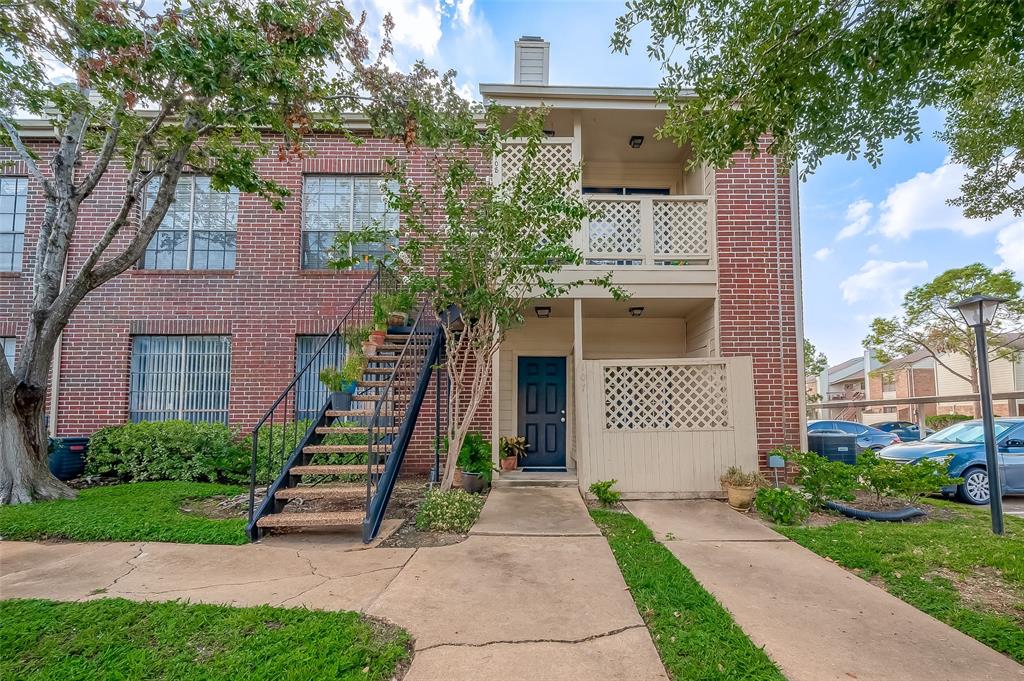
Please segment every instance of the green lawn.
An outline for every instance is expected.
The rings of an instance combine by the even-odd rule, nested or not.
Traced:
[[[179,482],[142,482],[81,490],[77,499],[0,507],[0,538],[11,540],[34,540],[55,538],[84,541],[158,541],[205,544],[244,544],[244,519],[236,518],[219,520],[182,512],[179,507],[187,500],[222,495],[236,495],[245,491],[241,487],[201,483]]]
[[[327,612],[266,607],[238,608],[210,605],[191,605],[177,602],[137,603],[118,598],[76,603],[61,603],[39,600],[0,601],[0,679],[67,681],[102,679],[172,679],[176,681],[236,679],[277,681],[318,679],[371,680],[391,679],[397,666],[409,660],[409,637],[404,631],[367,620],[352,612]]]
[[[640,520],[629,514],[593,509],[590,514],[606,536],[639,611],[647,624],[664,665],[675,681],[784,681],[784,677],[764,652],[754,644],[734,622],[730,614],[699,584],[688,570],[660,543]]]
[[[1012,658],[1024,663],[1024,521],[1008,516],[1005,537],[999,538],[991,533],[987,510],[937,500],[928,502],[954,516],[917,523],[888,523],[843,521],[827,527],[776,527],[778,531],[820,555],[826,556],[863,577],[881,583],[894,595]],[[966,587],[962,596],[957,586],[958,582]]]

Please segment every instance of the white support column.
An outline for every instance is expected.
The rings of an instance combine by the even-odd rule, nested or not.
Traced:
[[[578,466],[581,459],[580,454],[587,445],[587,435],[583,426],[583,419],[582,414],[585,407],[586,386],[585,382],[582,313],[582,302],[581,298],[574,298],[573,303],[573,372],[574,386],[573,425],[574,461],[579,476]]]
[[[576,184],[576,191],[582,195],[582,120],[580,112],[576,111],[573,116],[572,160],[573,165],[580,168],[580,176]],[[576,249],[585,253],[585,237],[588,221],[584,221],[574,238],[574,244]]]

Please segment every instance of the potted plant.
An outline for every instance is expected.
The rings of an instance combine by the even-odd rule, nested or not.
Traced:
[[[342,371],[336,367],[330,366],[322,369],[319,374],[320,380],[328,390],[330,394],[331,406],[332,410],[346,410],[351,408],[351,398],[354,391],[354,387],[351,391],[345,390],[348,386],[342,374]]]
[[[500,438],[499,445],[499,449],[501,457],[500,462],[500,467],[502,471],[512,471],[516,469],[518,465],[518,461],[520,457],[526,458],[528,446],[525,437],[519,436],[505,436]]]
[[[465,438],[458,459],[457,464],[461,474],[461,486],[465,491],[473,493],[480,493],[490,484],[493,470],[492,457],[492,451],[489,443],[480,433],[469,433]]]
[[[750,508],[758,488],[768,483],[760,472],[747,472],[736,466],[730,466],[720,478],[721,483],[727,494],[729,506],[736,510],[745,512]]]
[[[410,291],[397,291],[392,293],[380,293],[374,296],[373,304],[374,308],[374,322],[379,325],[382,321],[388,327],[408,327],[410,313],[415,303],[415,296]]]
[[[344,336],[349,352],[361,352],[364,356],[375,353],[375,344],[370,341],[371,328],[368,324],[363,326],[355,326],[345,330]]]

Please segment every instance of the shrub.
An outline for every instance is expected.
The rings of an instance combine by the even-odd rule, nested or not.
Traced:
[[[499,439],[499,447],[502,457],[506,458],[513,457],[511,458],[525,457],[528,448],[528,444],[526,438],[521,436],[504,436]]]
[[[881,459],[875,452],[865,451],[858,458],[858,470],[862,488],[871,491],[879,502],[883,496],[893,496],[915,504],[922,496],[938,493],[943,487],[959,482],[959,478],[953,478],[948,475],[948,459],[922,459],[912,464],[903,464]]]
[[[616,478],[611,480],[599,481],[590,485],[589,490],[604,507],[611,507],[618,503],[621,499],[621,493],[612,488],[617,482]]]
[[[490,442],[479,433],[468,433],[464,439],[456,465],[464,472],[480,474],[486,481],[491,482],[493,470],[492,451]]]
[[[446,491],[437,489],[428,491],[417,513],[416,520],[416,529],[449,532],[468,532],[476,520],[484,503],[483,496],[471,494],[458,488]]]
[[[812,507],[817,508],[829,500],[851,501],[854,497],[854,491],[858,485],[858,471],[856,467],[839,461],[832,461],[814,452],[802,452],[791,449],[776,449],[769,454],[782,455],[786,461],[797,465],[797,472],[794,480],[802,489]]]
[[[805,495],[796,490],[784,487],[778,488],[764,487],[758,490],[755,500],[755,507],[758,512],[770,519],[773,523],[785,525],[794,525],[802,523],[810,514],[810,506]]]
[[[926,426],[935,430],[939,430],[955,423],[972,419],[971,416],[960,414],[939,414],[937,415],[931,415],[926,417]]]
[[[760,472],[747,472],[736,466],[730,466],[719,479],[723,486],[742,487],[758,487],[766,485],[767,481]]]
[[[177,420],[172,421],[131,423],[102,429],[91,436],[87,457],[86,474],[91,475],[111,476],[127,482],[166,480],[201,482],[227,482],[236,483],[248,481],[251,456],[250,451],[240,442],[236,432],[219,423],[193,423]]]

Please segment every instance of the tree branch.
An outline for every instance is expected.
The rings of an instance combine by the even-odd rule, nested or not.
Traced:
[[[121,125],[121,115],[125,106],[125,99],[123,94],[108,123],[108,128],[98,156],[91,169],[77,189],[76,198],[79,203],[89,196],[98,183],[105,172],[116,149]]]
[[[54,198],[54,190],[50,180],[41,171],[35,161],[30,151],[24,144],[17,129],[11,121],[5,116],[0,116],[0,126],[2,126],[10,138],[14,148],[28,168],[29,173],[35,180],[41,184],[45,193],[48,198]]]

